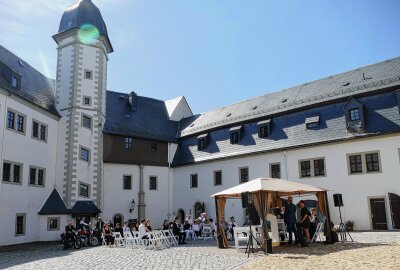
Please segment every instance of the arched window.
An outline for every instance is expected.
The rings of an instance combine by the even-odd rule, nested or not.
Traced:
[[[195,202],[194,209],[194,214],[193,219],[195,219],[199,217],[201,216],[199,215],[203,212],[203,208],[202,203],[198,202],[196,204]]]
[[[183,209],[179,209],[177,212],[177,213],[179,217],[180,223],[183,224],[185,219],[185,213]]]
[[[113,218],[113,223],[114,227],[118,222],[122,227],[123,225],[123,223],[124,219],[122,214],[115,214]]]

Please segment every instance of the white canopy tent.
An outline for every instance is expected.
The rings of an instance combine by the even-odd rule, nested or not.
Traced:
[[[222,218],[224,215],[226,200],[229,198],[237,198],[241,197],[241,194],[250,191],[254,205],[262,221],[263,233],[263,248],[266,248],[266,240],[270,238],[266,232],[266,224],[265,226],[266,217],[269,212],[272,200],[284,196],[307,195],[317,195],[320,210],[326,217],[328,224],[330,224],[330,219],[327,195],[328,190],[301,183],[281,179],[269,178],[258,178],[248,182],[240,184],[236,186],[211,195],[211,197],[215,197],[216,209],[216,214],[218,222],[218,225],[222,223]],[[224,248],[228,246],[225,232],[218,226],[218,233],[222,236],[223,244]],[[328,234],[330,234],[330,226],[328,226]]]

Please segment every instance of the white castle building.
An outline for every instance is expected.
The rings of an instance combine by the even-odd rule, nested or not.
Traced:
[[[59,239],[67,220],[83,216],[90,218],[93,223],[100,216],[115,223],[134,218],[149,218],[155,227],[175,214],[196,216],[203,211],[215,218],[214,202],[209,195],[257,177],[276,177],[314,185],[332,190],[329,197],[332,218],[335,223],[339,223],[338,211],[334,208],[332,194],[339,193],[343,194],[345,220],[354,220],[356,230],[383,230],[400,229],[400,187],[400,57],[280,91],[193,116],[184,96],[166,101],[130,94],[107,91],[107,68],[108,54],[114,52],[100,10],[89,0],[81,0],[63,13],[58,32],[53,37],[57,45],[57,75],[55,80],[47,78],[9,50],[0,45],[0,225],[2,229],[0,245]],[[240,201],[231,200],[226,205],[226,216],[235,216],[240,223],[245,214]]]

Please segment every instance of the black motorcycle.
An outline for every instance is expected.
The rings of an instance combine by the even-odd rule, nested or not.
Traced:
[[[64,233],[61,235],[63,248],[66,249],[73,247],[75,248],[73,249],[80,249],[81,247],[81,240],[77,232],[75,231],[71,231],[73,232]]]
[[[101,233],[99,230],[95,229],[93,230],[89,228],[85,228],[81,230],[79,230],[78,235],[81,241],[81,245],[84,246],[96,246],[100,244],[101,242]]]

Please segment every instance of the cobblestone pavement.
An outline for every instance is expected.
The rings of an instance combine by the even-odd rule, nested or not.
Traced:
[[[99,247],[83,248],[79,250],[63,250],[59,244],[49,243],[31,244],[0,248],[0,269],[72,269],[76,270],[85,269],[211,269],[312,269],[339,269],[400,269],[400,232],[355,232],[350,234],[356,242],[352,243],[338,243],[333,245],[313,244],[306,248],[294,247],[282,247],[274,248],[274,254],[266,256],[261,253],[251,255],[249,259],[243,251],[239,253],[233,248],[220,250],[216,246],[215,241],[196,241],[187,245],[175,247],[157,251],[127,248],[113,248]]]
[[[239,254],[233,249],[218,251],[215,241],[210,240],[206,241],[199,240],[187,245],[174,247],[162,250],[146,250],[134,248],[83,247],[79,250],[68,249],[64,251],[59,244],[33,244],[21,246],[23,248],[14,247],[9,250],[3,248],[0,252],[0,269],[30,269],[35,270],[54,269],[72,269],[76,270],[85,269],[184,269],[237,269],[254,258],[249,259],[243,254]]]

